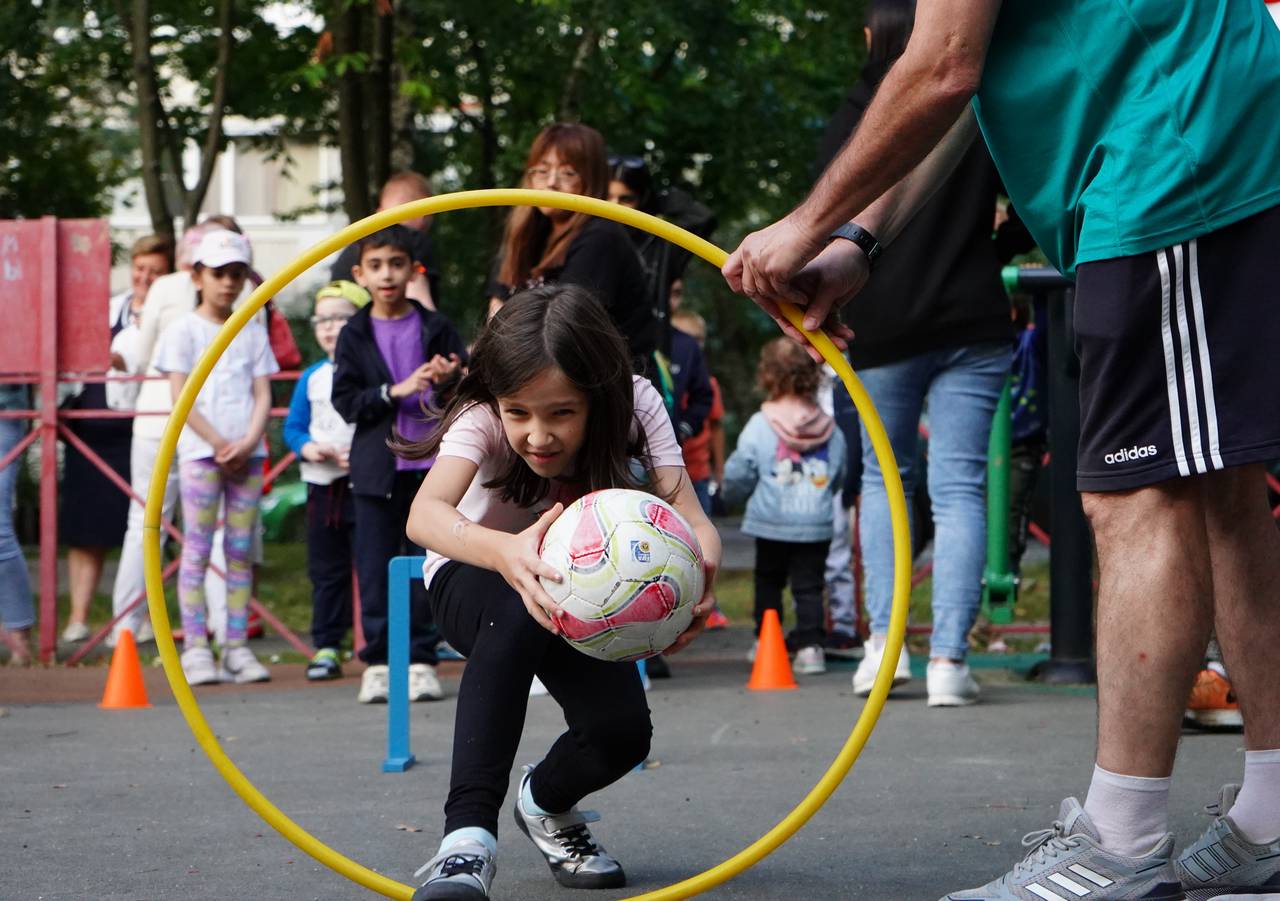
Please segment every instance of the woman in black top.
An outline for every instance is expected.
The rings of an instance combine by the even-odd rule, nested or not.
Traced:
[[[512,292],[545,283],[579,284],[595,293],[626,340],[638,372],[644,371],[657,345],[657,331],[652,310],[646,299],[646,285],[640,261],[622,226],[612,221],[549,207],[514,207],[506,224],[496,279],[490,290],[490,315]],[[546,127],[533,141],[520,187],[606,198],[608,182],[605,144],[599,132],[585,125],[562,123]]]

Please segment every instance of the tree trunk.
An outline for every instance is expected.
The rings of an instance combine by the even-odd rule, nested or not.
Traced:
[[[578,44],[572,64],[563,88],[557,114],[558,120],[564,122],[577,121],[580,109],[580,85],[585,72],[587,63],[593,49],[598,45],[599,33],[594,24],[588,24],[585,28]]]
[[[379,190],[389,177],[391,168],[393,39],[395,30],[395,11],[393,5],[389,2],[374,10],[371,64],[367,76],[367,133],[369,145],[369,170],[370,187]]]
[[[334,46],[339,59],[348,58],[348,62],[338,78],[338,130],[344,210],[351,221],[363,218],[372,211],[368,177],[366,142],[363,119],[363,94],[360,74],[349,62],[349,56],[361,52],[362,21],[366,7],[353,3],[348,6],[340,0],[334,0],[335,14],[333,18]]]
[[[137,95],[137,118],[142,159],[142,176],[146,200],[153,231],[172,237],[174,233],[173,217],[166,199],[162,165],[164,149],[162,144],[163,116],[151,51],[150,0],[133,0],[131,11],[122,0],[118,8],[130,35],[132,64]]]
[[[189,191],[184,191],[184,221],[188,226],[196,222],[208,190],[216,163],[221,150],[223,134],[222,125],[227,102],[227,82],[234,36],[233,30],[234,0],[222,0],[219,4],[219,33],[208,127],[201,155],[200,170],[196,185]]]

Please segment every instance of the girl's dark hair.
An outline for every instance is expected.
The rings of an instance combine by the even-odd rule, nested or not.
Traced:
[[[534,207],[520,206],[512,209],[507,221],[502,242],[499,281],[513,290],[519,290],[529,281],[563,265],[569,246],[590,218],[587,214],[575,213],[564,231],[552,239],[550,219]],[[530,173],[547,153],[554,149],[563,165],[572,166],[582,179],[582,195],[603,199],[607,196],[608,178],[604,139],[598,131],[588,126],[575,123],[557,123],[543,129],[533,141],[527,160],[520,187],[533,187]]]
[[[893,64],[904,52],[914,24],[915,0],[871,0],[868,11],[866,24],[871,33],[871,42],[863,72],[864,78],[874,84],[878,84]]]
[[[581,286],[563,284],[538,287],[514,294],[482,330],[471,353],[470,366],[444,410],[438,412],[438,427],[420,442],[392,441],[392,450],[404,458],[419,459],[435,456],[446,432],[464,411],[480,403],[499,415],[497,399],[514,393],[550,367],[557,367],[588,399],[586,437],[576,459],[577,477],[585,481],[590,491],[612,488],[653,490],[654,474],[643,431],[636,429],[636,439],[630,438],[635,424],[631,358],[626,343],[599,301]],[[512,452],[511,464],[483,487],[500,490],[502,499],[527,508],[547,496],[550,483],[532,471],[520,456]],[[648,475],[648,487],[631,468],[631,459],[639,459]]]
[[[772,340],[763,347],[757,370],[757,383],[768,400],[791,395],[813,398],[820,387],[823,371],[808,355],[799,343],[783,336]]]
[[[653,212],[654,188],[652,175],[644,158],[637,156],[629,156],[611,155],[608,160],[609,180],[622,182],[637,198],[637,208],[644,212]]]

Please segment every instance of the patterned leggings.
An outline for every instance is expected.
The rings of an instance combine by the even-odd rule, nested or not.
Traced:
[[[179,572],[178,589],[184,633],[184,647],[207,645],[206,605],[204,583],[221,503],[225,499],[224,550],[226,559],[227,645],[244,644],[247,636],[247,612],[251,591],[251,543],[263,482],[261,458],[253,458],[239,475],[225,473],[210,457],[182,463],[180,469],[181,500],[184,524],[184,541]]]

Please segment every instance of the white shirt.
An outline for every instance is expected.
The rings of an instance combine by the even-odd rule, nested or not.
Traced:
[[[160,336],[176,321],[195,309],[197,293],[191,272],[179,271],[156,278],[149,289],[138,328],[134,373],[156,376],[160,372],[152,365]],[[167,381],[161,380],[142,381],[135,408],[138,412],[167,413],[172,409],[172,395]],[[134,418],[133,435],[158,441],[163,435],[167,417],[154,415],[142,415]],[[255,315],[254,322],[266,327],[265,308]],[[234,306],[238,308],[252,290],[247,282],[244,291]]]
[[[553,481],[551,490],[535,508],[522,508],[512,501],[502,501],[500,490],[483,487],[508,467],[515,452],[508,443],[498,415],[486,405],[477,404],[462,412],[444,435],[436,459],[452,456],[466,459],[478,465],[479,469],[457,507],[458,512],[469,520],[487,528],[515,534],[530,526],[541,512],[559,502],[569,504],[578,498],[568,486]],[[633,376],[634,398],[634,435],[644,433],[651,463],[654,468],[684,465],[683,456],[661,396],[645,378]],[[449,559],[428,549],[423,577],[428,587],[434,574]]]
[[[279,369],[271,350],[266,330],[255,321],[250,321],[233,340],[219,359],[198,395],[194,407],[222,437],[232,441],[245,437],[252,419],[254,378],[275,374]],[[192,312],[174,321],[162,334],[157,344],[154,366],[161,373],[190,373],[200,357],[223,326]],[[214,448],[189,427],[184,427],[179,443],[179,460],[183,462],[214,457]],[[266,456],[264,440],[254,456]]]

